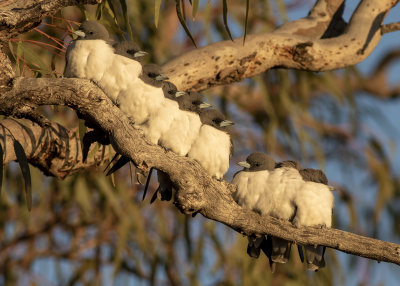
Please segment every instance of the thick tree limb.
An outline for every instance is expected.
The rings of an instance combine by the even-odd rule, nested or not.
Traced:
[[[261,216],[253,212],[243,209],[235,203],[231,195],[234,186],[226,182],[221,182],[210,177],[196,161],[186,157],[179,156],[147,141],[140,130],[135,129],[130,123],[128,118],[95,86],[89,80],[73,79],[47,79],[15,78],[11,91],[2,95],[0,99],[0,112],[9,114],[27,105],[65,105],[81,112],[85,117],[95,121],[109,134],[115,149],[122,154],[131,158],[140,166],[146,169],[153,167],[168,173],[178,189],[175,198],[175,204],[185,213],[199,212],[206,217],[225,224],[244,234],[268,234],[294,241],[300,244],[321,244],[348,253],[367,258],[394,263],[400,265],[400,246],[389,242],[385,242],[334,229],[322,229],[307,227],[297,229],[288,222],[279,220],[269,217]]]
[[[310,13],[315,16],[311,19],[302,19],[282,26],[271,33],[247,36],[245,45],[242,44],[242,38],[234,41],[223,41],[188,52],[165,64],[162,71],[169,77],[174,79],[174,83],[182,90],[202,90],[215,85],[227,84],[243,80],[275,67],[280,67],[316,71],[326,71],[357,64],[366,58],[374,49],[381,39],[381,24],[385,16],[398,1],[386,0],[362,0],[356,10],[343,34],[333,38],[321,38],[321,31],[316,28],[321,22],[326,23],[325,19],[332,19],[335,11],[339,8],[342,1],[332,2],[332,6],[324,5],[325,1],[318,1],[313,9],[319,13]],[[314,21],[314,25],[310,25],[308,21]],[[303,30],[302,22],[307,22]]]
[[[101,0],[15,0],[8,0],[0,5],[0,43],[5,42],[14,37],[20,34],[30,30],[40,24],[42,18],[53,14],[61,8],[69,6],[74,6],[80,4],[96,4],[101,2]]]

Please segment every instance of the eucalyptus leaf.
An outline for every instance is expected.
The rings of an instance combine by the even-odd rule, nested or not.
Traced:
[[[194,20],[195,18],[198,10],[199,4],[199,0],[193,0],[192,7],[192,16]]]
[[[197,48],[197,46],[193,37],[190,32],[182,15],[181,6],[181,2],[180,0],[176,0],[176,10],[178,18],[187,35],[191,40],[195,47]]]
[[[1,143],[0,146],[0,195],[1,193],[2,187],[3,175],[3,171],[4,157],[3,159],[4,154],[3,149]]]
[[[245,21],[245,25],[244,29],[245,28],[244,32],[243,45],[244,45],[246,39],[248,24],[248,18],[249,8],[249,4],[250,0],[246,0],[246,10]]]
[[[159,16],[161,4],[161,0],[156,0],[155,3],[155,14],[154,18],[155,22],[155,27],[158,28]]]
[[[32,199],[31,180],[31,176],[27,158],[24,150],[21,144],[16,140],[15,139],[13,143],[15,152],[25,183],[25,189],[27,205],[28,210],[30,211],[32,207]]]
[[[227,16],[228,12],[227,1],[225,0],[223,0],[223,19],[224,25],[230,39],[233,41],[233,40],[227,21]]]

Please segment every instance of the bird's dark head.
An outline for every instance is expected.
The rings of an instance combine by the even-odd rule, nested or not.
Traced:
[[[166,76],[162,75],[160,66],[156,64],[147,64],[142,66],[143,73],[140,77],[143,81],[147,83],[156,87],[162,87],[164,81],[169,79]]]
[[[101,24],[95,21],[86,21],[81,24],[79,30],[74,32],[78,37],[79,39],[90,40],[95,40],[99,39],[104,40],[109,40],[109,34],[105,27]]]
[[[147,64],[142,66],[143,71],[140,77],[145,83],[149,84],[158,88],[162,87],[165,80],[169,80],[167,79],[169,78],[161,74],[161,68],[159,65],[155,64]]]
[[[292,160],[286,160],[284,161],[283,161],[276,163],[275,167],[277,168],[281,168],[285,167],[294,168],[298,170],[301,170],[302,168],[300,164],[300,163],[297,162]]]
[[[309,168],[307,168],[299,171],[304,181],[309,181],[323,184],[327,185],[328,184],[328,180],[324,172],[321,170]]]
[[[163,81],[162,86],[163,92],[165,97],[171,100],[176,100],[176,95],[175,95],[177,91],[178,91],[176,86],[171,82],[167,81]]]
[[[252,171],[273,170],[275,167],[275,160],[270,156],[264,153],[260,152],[254,152],[247,157],[245,162],[239,162],[238,164],[246,169],[250,171]]]
[[[217,110],[213,109],[208,109],[210,110],[202,110],[199,112],[200,118],[202,123],[205,124],[209,125],[219,130],[227,132],[227,127],[234,124],[234,123],[228,120],[225,120],[225,118],[223,114]]]
[[[132,41],[123,41],[121,42],[116,43],[113,45],[116,54],[126,57],[136,60],[139,60],[141,57],[146,55],[147,53],[141,50],[138,44]]]
[[[200,93],[194,92],[186,92],[176,96],[176,100],[178,103],[181,110],[185,110],[193,112],[200,113],[202,109],[206,108],[211,107],[211,105],[204,102],[203,101],[203,97]]]

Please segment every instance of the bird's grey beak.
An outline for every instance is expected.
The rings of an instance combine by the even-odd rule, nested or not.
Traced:
[[[233,122],[228,120],[225,120],[220,123],[220,127],[224,127],[232,125],[234,125],[234,123]]]
[[[329,190],[331,191],[335,191],[337,189],[335,187],[328,185]]]
[[[83,38],[87,35],[81,30],[79,30],[71,32],[78,37]]]
[[[169,78],[168,77],[161,74],[161,75],[156,76],[155,80],[156,79],[158,81],[168,80]]]
[[[245,161],[242,161],[237,163],[238,165],[247,169],[249,169],[251,166],[249,163]]]
[[[184,95],[187,93],[184,91],[178,91],[175,93],[175,97],[179,97]]]
[[[148,53],[144,51],[137,51],[139,52],[135,52],[133,56],[136,58],[146,56]]]
[[[199,103],[199,108],[203,109],[206,108],[211,107],[213,106],[207,103],[203,102],[200,104]]]

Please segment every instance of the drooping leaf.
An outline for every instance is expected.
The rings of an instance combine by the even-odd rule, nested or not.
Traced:
[[[19,41],[17,45],[16,58],[16,74],[17,76],[21,76],[22,67],[21,66],[22,61],[20,60],[22,57],[22,41]]]
[[[110,157],[108,158],[110,159],[109,162],[103,171],[105,174],[113,162],[117,160],[118,158],[119,160],[120,154],[116,153],[115,154],[112,158]],[[110,155],[111,157],[110,153],[111,155],[111,150],[109,150],[109,157]],[[111,149],[111,145],[110,148],[108,149]]]
[[[95,15],[96,20],[100,20],[102,18],[103,10],[105,6],[106,1],[102,1],[101,3],[97,5],[97,7]]]
[[[118,160],[110,169],[106,174],[106,176],[110,176],[108,175],[112,174],[128,163],[131,160],[128,157],[122,156]]]
[[[155,27],[158,28],[159,16],[160,8],[161,4],[161,0],[156,0],[155,3],[155,17],[154,15],[155,23]]]
[[[129,36],[131,40],[133,39],[133,35],[131,27],[129,21],[128,9],[127,8],[126,0],[120,0],[120,2],[124,18],[125,23]]]
[[[185,4],[184,0],[181,0],[182,15],[185,22],[186,22],[186,13]]]
[[[133,172],[132,168],[132,164],[133,163],[129,162],[129,167],[130,181],[132,186],[134,185]]]
[[[23,56],[27,63],[35,69],[39,69],[39,72],[43,74],[50,74],[51,72],[48,65],[43,62],[40,56],[27,46],[22,44],[21,45],[21,50],[23,54]]]
[[[88,17],[88,13],[84,5],[80,4],[82,5],[77,5],[77,6],[81,11],[81,12],[84,17],[84,19],[85,21],[89,19]]]
[[[154,168],[150,168],[150,169],[146,182],[143,194],[142,201],[144,200],[147,193],[147,192],[151,178],[152,173],[153,169]]]
[[[227,15],[228,11],[227,2],[226,0],[223,0],[223,19],[224,25],[230,39],[233,41],[233,40],[230,30],[228,26],[227,19]]]
[[[13,144],[14,146],[14,150],[20,167],[25,183],[25,189],[27,205],[28,210],[30,211],[32,207],[32,201],[31,180],[31,176],[27,158],[24,150],[21,144],[16,140],[14,140]]]
[[[176,10],[178,18],[187,35],[191,40],[195,47],[197,48],[197,46],[193,37],[190,32],[182,15],[181,7],[181,3],[180,0],[176,0]]]
[[[3,166],[4,160],[3,156],[4,154],[3,149],[1,143],[0,146],[0,195],[1,193],[2,186],[3,176]]]
[[[249,4],[250,0],[246,0],[246,8],[245,23],[244,32],[243,45],[244,45],[246,38],[247,33],[248,21],[248,20]]]
[[[79,138],[81,146],[81,149],[83,153],[84,151],[84,138],[86,131],[86,127],[84,123],[84,120],[80,119],[79,120]]]
[[[192,15],[194,21],[198,10],[199,2],[199,0],[193,0],[192,9]]]

